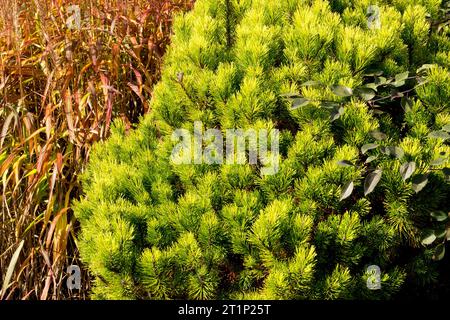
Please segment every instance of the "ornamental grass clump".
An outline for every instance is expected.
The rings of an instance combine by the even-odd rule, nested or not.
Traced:
[[[95,276],[94,299],[390,299],[400,296],[413,296],[439,287],[448,231],[450,151],[448,142],[450,127],[449,27],[442,23],[447,8],[438,1],[376,1],[376,6],[364,0],[342,1],[308,0],[272,1],[198,0],[192,12],[180,16],[175,20],[173,37],[160,82],[156,85],[150,106],[153,111],[142,120],[137,130],[127,132],[124,123],[116,122],[110,140],[95,146],[88,169],[83,178],[86,197],[76,204],[76,213],[83,230],[80,240],[81,257]],[[211,164],[204,160],[210,141],[203,137],[201,159],[192,154],[192,163],[174,161],[173,152],[179,145],[176,133],[183,129],[191,133],[190,142],[194,143],[197,123],[205,130],[217,129],[224,134],[230,129],[265,131],[269,136],[267,152],[256,163],[219,161]],[[262,174],[261,168],[269,160],[280,164],[273,174]],[[248,156],[254,146],[246,144]],[[278,144],[279,152],[273,152],[273,144]]]
[[[0,178],[0,299],[83,299],[87,297],[89,278],[79,260],[76,237],[80,226],[72,213],[71,202],[79,197],[81,192],[78,176],[84,169],[89,157],[91,144],[109,137],[111,121],[120,117],[130,129],[149,108],[147,102],[159,77],[164,54],[170,39],[173,13],[191,9],[194,0],[1,0],[0,5]],[[82,269],[82,290],[66,290],[66,271],[69,265],[79,265]]]

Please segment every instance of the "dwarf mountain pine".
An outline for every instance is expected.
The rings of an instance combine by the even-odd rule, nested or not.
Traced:
[[[81,224],[80,249],[82,258],[95,276],[94,299],[388,299],[403,294],[423,292],[440,281],[439,266],[449,233],[446,227],[450,206],[449,163],[450,85],[450,26],[438,27],[441,0],[373,0],[198,0],[193,11],[176,17],[171,48],[166,57],[162,79],[155,87],[151,104],[152,112],[143,119],[137,129],[126,135],[123,123],[117,122],[108,141],[95,146],[88,168],[83,177],[84,198],[75,204],[75,212]],[[193,130],[195,121],[201,121],[205,129],[280,130],[280,167],[275,175],[260,175],[260,164],[174,164],[169,161],[175,143],[170,138],[176,129]],[[368,289],[368,266],[379,266],[381,290]],[[377,5],[379,10],[379,28],[368,28],[367,13],[369,5]],[[286,99],[286,94],[298,97]]]

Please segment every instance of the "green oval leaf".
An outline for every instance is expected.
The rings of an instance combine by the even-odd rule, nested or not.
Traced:
[[[421,242],[425,245],[429,245],[433,243],[436,239],[437,238],[433,230],[428,230],[425,234]]]
[[[371,130],[370,135],[377,140],[383,140],[387,139],[387,135],[386,134],[381,132],[377,130],[373,131],[372,132]]]
[[[333,110],[331,112],[330,118],[332,122],[338,119],[343,115],[345,110],[344,107],[340,106],[338,107],[337,107]]]
[[[444,158],[440,158],[436,159],[430,162],[430,165],[433,166],[439,166],[443,165],[446,161],[446,159]]]
[[[366,196],[372,192],[380,181],[381,179],[382,174],[382,170],[381,169],[377,169],[368,175],[365,180],[364,187],[364,192],[365,196]]]
[[[445,228],[441,228],[441,229],[434,230],[434,234],[435,234],[437,239],[443,239],[445,238],[447,234],[447,230]]]
[[[418,68],[416,72],[417,74],[421,74],[425,73],[429,70],[435,66],[436,65],[430,64],[425,64],[423,65],[419,68]]]
[[[383,85],[387,83],[387,79],[384,77],[380,77],[382,76],[378,77],[375,79],[377,84],[379,85]]]
[[[428,176],[423,174],[421,174],[416,176],[415,176],[412,181],[412,186],[413,190],[417,193],[421,191],[426,185],[428,182]]]
[[[404,163],[400,168],[400,171],[403,181],[405,181],[412,176],[416,168],[416,163],[414,162],[406,162],[408,163]]]
[[[371,144],[366,144],[361,147],[361,150],[362,154],[365,154],[367,151],[378,148],[379,146],[378,144],[374,143],[369,143]]]
[[[390,151],[390,154],[395,157],[395,158],[400,159],[404,157],[404,150],[400,147],[395,146],[391,147],[388,147]]]
[[[382,148],[382,152],[387,155],[395,157],[395,158],[399,159],[403,158],[404,154],[404,152],[402,148],[395,146],[387,146],[389,147],[384,147]]]
[[[375,160],[378,159],[378,156],[370,156],[366,159],[365,163],[367,164],[370,163]]]
[[[442,211],[437,211],[439,212],[432,212],[431,215],[436,221],[440,222],[444,221],[448,219],[448,214]]]
[[[347,198],[352,194],[354,187],[354,182],[352,181],[348,181],[343,187],[341,191],[340,201],[341,201]]]
[[[353,90],[350,88],[345,86],[339,85],[333,85],[332,87],[331,85],[331,89],[334,94],[341,97],[348,97],[353,95]]]
[[[355,90],[358,95],[366,101],[370,101],[371,100],[376,96],[376,92],[373,89],[361,87],[356,90]]]
[[[305,98],[297,98],[293,99],[293,100],[291,109],[294,110],[300,107],[302,107],[308,105],[310,102],[310,100]]]
[[[394,81],[396,82],[392,82],[391,85],[397,88],[400,87],[404,86],[407,83],[404,81]],[[392,93],[391,91],[391,94],[394,98],[399,97],[403,97],[403,94],[397,91],[393,91]]]
[[[442,243],[437,246],[436,247],[434,252],[433,259],[437,261],[442,260],[445,255],[445,247]]]
[[[398,82],[404,81],[408,78],[409,74],[409,72],[407,71],[396,75],[395,77],[395,81]]]
[[[377,88],[378,88],[377,84],[373,83],[367,83],[369,84],[365,84],[364,87],[365,88],[371,89],[376,92],[377,92]]]

